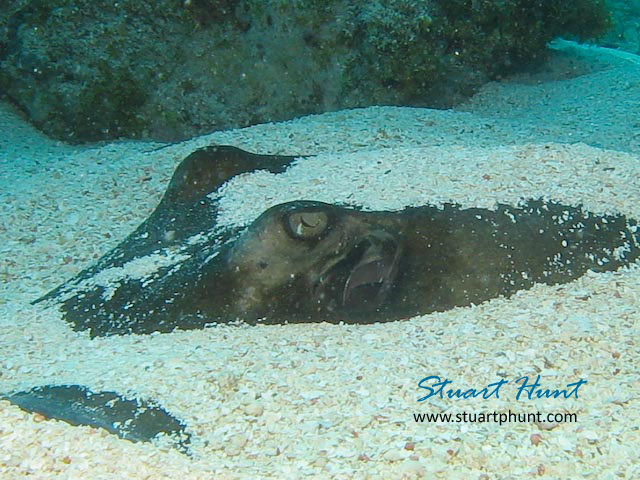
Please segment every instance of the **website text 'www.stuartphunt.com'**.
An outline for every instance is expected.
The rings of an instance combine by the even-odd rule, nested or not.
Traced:
[[[415,423],[498,423],[501,425],[504,423],[577,423],[577,413],[559,412],[544,414],[540,412],[520,413],[512,412],[510,409],[507,413],[503,412],[488,412],[472,413],[464,411],[457,413],[413,413]]]

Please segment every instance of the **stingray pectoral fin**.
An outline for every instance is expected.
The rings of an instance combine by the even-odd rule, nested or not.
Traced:
[[[299,156],[265,155],[251,153],[232,146],[210,146],[196,150],[184,159],[176,169],[162,200],[163,203],[191,203],[214,191],[225,182],[236,175],[260,169],[268,170],[272,173],[280,173]]]
[[[50,419],[61,420],[72,425],[83,425],[103,429],[122,438],[135,442],[150,441],[162,433],[168,435],[175,447],[185,453],[189,453],[190,434],[185,431],[185,425],[162,408],[145,401],[126,399],[114,392],[92,392],[85,387],[77,385],[47,385],[1,397],[26,411],[40,414]]]
[[[161,201],[152,214],[129,236],[94,265],[81,272],[74,278],[34,302],[46,301],[60,307],[64,318],[77,330],[90,330],[92,336],[160,331],[170,331],[179,326],[195,326],[185,318],[200,318],[199,308],[187,299],[200,277],[216,269],[222,245],[236,234],[239,228],[217,228],[218,199],[215,194],[223,183],[238,174],[263,169],[276,173],[281,172],[298,157],[254,154],[229,146],[210,146],[195,151],[185,158],[177,168]],[[197,326],[204,324],[207,320],[197,321]]]

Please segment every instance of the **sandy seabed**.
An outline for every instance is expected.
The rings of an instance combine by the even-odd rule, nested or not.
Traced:
[[[0,392],[8,392],[48,384],[79,384],[156,401],[187,424],[193,437],[191,458],[162,444],[135,444],[89,427],[71,427],[0,401],[0,478],[17,478],[387,478],[500,479],[542,476],[550,478],[640,478],[640,398],[639,347],[640,265],[605,274],[590,273],[566,285],[543,286],[478,305],[386,324],[340,325],[225,326],[166,334],[118,336],[94,339],[71,330],[56,312],[29,303],[86,267],[126,237],[155,208],[177,163],[196,148],[211,144],[228,144],[260,153],[317,155],[297,161],[285,174],[255,173],[238,177],[226,184],[221,204],[222,222],[245,225],[270,206],[296,198],[346,203],[373,210],[449,202],[492,208],[497,204],[542,197],[584,207],[596,213],[620,213],[640,219],[640,65],[636,57],[563,43],[545,71],[486,86],[475,98],[453,111],[384,107],[338,112],[213,134],[170,146],[139,142],[119,142],[99,146],[72,147],[49,140],[27,125],[6,106],[0,108],[0,281]],[[509,412],[576,413],[577,423],[416,423],[413,413]],[[431,374],[450,379],[457,388],[481,388],[502,378],[509,381],[499,399],[430,399],[419,404],[418,381]],[[515,400],[517,378],[527,375],[547,388],[561,388],[580,379],[587,380],[577,399]]]

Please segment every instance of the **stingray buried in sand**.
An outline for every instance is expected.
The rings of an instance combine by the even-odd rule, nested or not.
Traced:
[[[216,225],[218,210],[217,190],[228,178],[262,168],[280,174],[296,157],[254,155],[232,147],[211,147],[196,151],[179,165],[159,206],[137,230],[93,266],[40,299],[62,310],[64,318],[77,330],[88,330],[92,336],[201,328],[209,324],[241,321],[249,323],[324,322],[367,323],[389,321],[481,302],[502,295],[507,296],[538,283],[554,284],[571,281],[589,271],[615,270],[639,257],[637,222],[620,215],[601,216],[550,201],[532,200],[517,206],[500,205],[495,210],[461,207],[451,204],[408,208],[399,212],[364,212],[352,208],[311,201],[290,202],[269,208],[247,228],[224,228]]]
[[[230,147],[211,147],[194,152],[179,165],[159,206],[137,230],[94,265],[40,299],[47,307],[60,309],[65,320],[76,330],[89,332],[92,337],[133,333],[143,334],[204,327],[216,323],[244,322],[248,323],[327,322],[367,323],[397,320],[510,295],[539,283],[553,284],[568,282],[590,271],[611,271],[635,261],[640,256],[638,222],[621,215],[595,215],[576,207],[535,199],[517,206],[499,205],[496,209],[464,208],[452,204],[407,208],[398,212],[366,212],[343,206],[303,200],[276,205],[268,209],[246,228],[218,225],[219,186],[236,175],[259,169],[282,173],[296,157],[255,155]],[[94,392],[80,385],[45,385],[3,396],[23,409],[72,423],[99,427],[133,441],[147,441],[167,434],[179,450],[189,453],[191,436],[187,425],[157,404],[128,399],[112,391]]]

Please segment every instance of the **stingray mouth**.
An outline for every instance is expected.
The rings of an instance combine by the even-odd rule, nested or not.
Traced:
[[[360,310],[364,311],[375,309],[382,305],[388,296],[396,278],[401,251],[401,246],[392,236],[385,232],[375,232],[354,244],[326,268],[319,278],[314,288],[314,298],[318,304],[323,305],[330,310]]]

